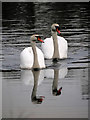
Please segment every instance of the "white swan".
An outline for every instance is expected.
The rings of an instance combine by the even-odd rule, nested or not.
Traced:
[[[58,24],[53,24],[51,27],[51,34],[52,34],[51,38],[46,38],[44,41],[44,42],[41,47],[44,54],[44,57],[48,59],[52,59],[50,58],[56,59],[60,59],[67,58],[67,51],[68,49],[67,42],[63,37],[57,36],[57,31],[60,35],[60,30],[58,29],[60,29]]]
[[[41,42],[42,42],[44,41],[40,39],[42,38],[38,35],[32,35],[31,38],[31,47],[28,47],[23,50],[20,55],[20,67],[23,69],[33,69],[31,68],[36,69],[46,68],[45,67],[44,56],[41,50],[37,47],[36,48],[36,43],[35,43],[37,40]]]

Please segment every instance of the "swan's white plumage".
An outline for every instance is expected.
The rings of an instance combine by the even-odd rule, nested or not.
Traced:
[[[43,42],[41,47],[44,54],[44,57],[48,59],[51,59],[53,56],[54,48],[53,39],[51,35],[51,38],[47,38],[44,40],[44,44]],[[66,58],[67,58],[67,51],[68,49],[67,42],[63,37],[57,36],[59,49],[59,54],[61,59]]]
[[[20,67],[24,69],[31,69],[33,67],[34,57],[32,47],[28,47],[26,48],[21,52],[20,57]],[[36,48],[38,59],[38,63],[39,61],[40,68],[45,68],[44,56],[41,50],[37,47]]]
[[[53,43],[53,39],[51,38],[46,38],[44,41],[44,43],[42,43],[41,48],[44,54],[44,57],[50,59],[52,58],[54,50]]]

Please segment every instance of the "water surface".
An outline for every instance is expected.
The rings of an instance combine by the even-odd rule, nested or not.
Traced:
[[[2,11],[2,16],[3,20],[2,25],[3,26],[2,31],[2,69],[3,77],[2,81],[3,91],[2,98],[3,102],[2,105],[2,109],[3,118],[88,118],[88,62],[89,64],[88,55],[88,45],[89,39],[88,35],[90,31],[89,26],[90,11],[88,8],[88,3],[35,3],[37,2],[31,3],[19,3],[14,3],[3,3],[2,6],[3,10]],[[30,36],[35,33],[41,34],[43,40],[44,39],[51,36],[50,28],[53,23],[59,23],[61,31],[63,37],[67,40],[69,48],[68,51],[68,58],[64,60],[60,60],[57,64],[53,64],[51,60],[45,60],[47,68],[35,73],[30,70],[21,70],[20,67],[20,59],[19,61],[20,52],[26,47],[30,46]],[[37,104],[34,100],[33,102],[31,97],[35,95],[37,96],[43,96],[45,97],[42,103]],[[62,86],[61,94],[57,96],[57,92],[54,90],[59,90]],[[40,44],[36,45],[40,48]]]

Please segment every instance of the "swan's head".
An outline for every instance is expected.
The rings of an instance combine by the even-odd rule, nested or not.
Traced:
[[[60,30],[60,26],[57,24],[52,24],[51,29],[52,32],[58,32],[60,34],[61,33]]]
[[[42,40],[40,35],[36,34],[35,34],[31,36],[31,41],[34,42],[38,42],[36,41],[41,42],[43,43],[45,41]]]

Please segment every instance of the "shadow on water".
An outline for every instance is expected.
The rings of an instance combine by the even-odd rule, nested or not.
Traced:
[[[3,74],[3,104],[3,117],[6,118],[46,118],[46,116],[49,118],[88,118],[88,65],[89,61],[88,52],[88,44],[89,40],[88,35],[90,31],[89,28],[89,23],[90,11],[88,7],[88,3],[54,3],[56,2],[51,3],[33,2],[35,3],[18,2],[12,3],[14,2],[3,2],[2,7],[2,69],[0,69]],[[29,70],[20,70],[20,61],[19,59],[21,51],[26,47],[30,47],[30,36],[35,33],[42,35],[43,39],[51,36],[51,23],[56,23],[60,24],[60,28],[62,36],[67,40],[69,48],[68,51],[68,58],[64,60],[60,60],[57,64],[52,64],[52,60],[45,60],[47,68],[44,69],[37,72]],[[41,48],[39,44],[37,46]],[[43,104],[37,104],[41,102]],[[45,96],[45,100],[44,97],[42,97]]]

